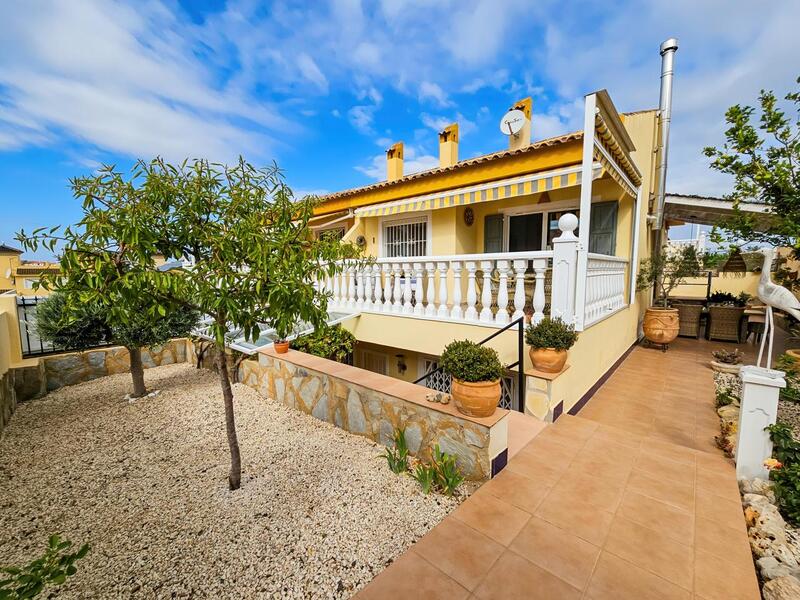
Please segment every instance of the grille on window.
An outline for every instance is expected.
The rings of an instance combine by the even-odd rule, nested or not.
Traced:
[[[407,222],[387,224],[384,228],[384,252],[385,256],[391,258],[398,257],[421,256],[426,255],[427,226],[426,221],[417,221],[413,222]]]

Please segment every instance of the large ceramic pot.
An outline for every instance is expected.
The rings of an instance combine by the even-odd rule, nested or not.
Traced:
[[[562,371],[566,363],[568,354],[567,350],[558,350],[554,348],[536,348],[530,347],[529,353],[533,367],[543,372],[554,373],[558,373]]]
[[[675,340],[679,332],[679,313],[677,308],[661,308],[651,307],[646,310],[644,318],[643,328],[646,338],[651,342],[657,344],[668,344]]]
[[[287,353],[289,348],[289,341],[275,341],[274,346],[276,353],[281,354]]]
[[[476,417],[487,417],[492,415],[495,411],[500,399],[501,393],[500,380],[479,382],[467,382],[452,378],[451,394],[457,408],[466,415]]]

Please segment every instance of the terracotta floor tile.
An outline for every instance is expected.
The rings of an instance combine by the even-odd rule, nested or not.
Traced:
[[[734,471],[733,473],[722,473],[701,469],[697,469],[697,488],[711,492],[715,494],[731,500],[738,500],[740,497],[738,485]]]
[[[537,517],[532,517],[508,548],[581,590],[586,586],[600,552],[600,548],[553,525]]]
[[[677,462],[664,457],[659,454],[648,449],[643,449],[637,457],[634,467],[637,471],[640,471],[649,476],[676,482],[685,485],[694,485],[695,479],[695,465],[684,462]]]
[[[696,507],[695,514],[697,518],[706,518],[724,526],[731,527],[740,530],[745,530],[745,523],[743,511],[741,503],[733,500],[726,499],[705,490],[698,490],[696,494]]]
[[[612,524],[604,549],[609,552],[667,580],[690,591],[692,587],[693,567],[693,552],[691,546],[683,544],[655,530],[617,515]]]
[[[602,510],[612,512],[616,510],[622,495],[622,487],[619,481],[611,481],[603,478],[569,470],[557,482],[554,487],[555,491],[573,496],[593,505]]]
[[[601,452],[588,451],[584,449],[574,458],[569,468],[570,472],[576,472],[599,477],[620,486],[624,485],[633,468],[633,458],[629,456],[621,459]]]
[[[604,543],[613,518],[613,513],[601,510],[580,498],[569,494],[551,491],[536,511],[535,515],[589,542],[599,546]]]
[[[690,592],[636,566],[608,552],[602,551],[586,592],[586,597],[595,600],[689,600],[691,596]]]
[[[530,513],[534,512],[552,486],[553,480],[548,473],[537,480],[535,472],[528,476],[508,468],[503,470],[500,474],[482,486],[485,491],[509,503]]]
[[[483,600],[510,600],[515,599],[524,600],[578,600],[581,596],[581,592],[564,581],[530,562],[511,551],[506,551],[494,565],[481,584],[474,592],[474,597]],[[415,597],[421,600],[426,597],[416,593]],[[399,598],[399,595],[392,595],[393,598]]]
[[[571,459],[554,460],[549,454],[540,452],[538,449],[526,447],[510,460],[505,470],[508,470],[525,475],[536,482],[542,485],[551,485],[557,481],[566,469]]]
[[[501,545],[456,519],[446,518],[413,546],[413,550],[468,590],[473,590],[483,578],[495,562],[506,549]]]
[[[475,493],[450,515],[505,546],[509,544],[530,518],[530,514],[488,493]]]
[[[703,551],[723,559],[731,560],[752,561],[752,556],[748,538],[746,532],[742,529],[727,527],[716,522],[705,518],[697,518],[695,528],[695,546],[698,551]]]
[[[681,542],[691,545],[694,537],[695,525],[695,519],[692,513],[681,510],[671,505],[629,490],[624,493],[617,515],[651,528],[664,535]]]
[[[674,444],[660,441],[650,441],[647,450],[657,453],[663,457],[678,462],[684,462],[688,464],[696,464],[695,451],[687,448],[678,446]]]
[[[632,450],[638,449],[641,445],[642,440],[644,439],[642,435],[637,435],[615,427],[601,424],[596,431],[594,435],[587,443],[587,445],[595,441],[600,442],[607,441],[622,445]]]
[[[409,550],[375,578],[371,583],[358,594],[359,600],[382,600],[386,598],[401,598],[406,597],[423,598],[433,600],[457,600],[467,598],[469,594],[467,590],[412,550]]]
[[[750,565],[739,563],[733,564],[703,551],[697,551],[695,559],[695,593],[706,600],[757,600],[761,597],[754,567],[751,560]]]
[[[724,456],[721,451],[717,450],[714,452],[703,452],[697,453],[696,458],[697,468],[723,473],[731,473],[735,475],[735,468],[733,460]]]
[[[694,487],[650,476],[638,471],[634,470],[628,481],[627,489],[669,504],[687,512],[693,512],[695,500],[694,495]]]

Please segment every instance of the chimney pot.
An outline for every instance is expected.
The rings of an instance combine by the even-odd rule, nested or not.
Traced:
[[[459,129],[457,123],[452,123],[443,129],[439,134],[439,163],[441,169],[455,165],[458,161],[458,145]]]
[[[394,181],[403,177],[403,142],[397,142],[386,151],[387,161],[387,181]]]

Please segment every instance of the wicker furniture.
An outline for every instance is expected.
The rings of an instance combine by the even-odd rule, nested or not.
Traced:
[[[699,339],[700,335],[700,323],[703,310],[702,304],[679,303],[675,305],[679,312],[679,336],[685,336],[694,337]]]
[[[714,339],[718,340],[740,342],[741,340],[741,328],[742,318],[744,314],[744,307],[740,307],[723,305],[710,305],[708,309],[709,311],[709,317],[708,328],[706,337],[710,340]]]

